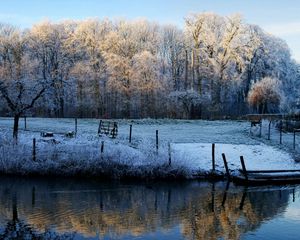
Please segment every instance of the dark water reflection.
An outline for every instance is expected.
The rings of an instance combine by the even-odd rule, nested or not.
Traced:
[[[279,239],[283,236],[287,239],[299,239],[300,233],[297,234],[297,226],[300,222],[300,202],[297,188],[293,187],[270,188],[249,188],[230,186],[223,182],[213,184],[208,182],[162,183],[120,183],[116,182],[102,183],[96,181],[61,179],[54,180],[38,179],[0,178],[0,239],[134,239],[238,239],[242,238]],[[289,229],[289,233],[282,235],[285,228]]]

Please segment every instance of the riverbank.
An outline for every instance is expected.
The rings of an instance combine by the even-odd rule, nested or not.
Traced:
[[[291,155],[275,146],[263,144],[259,139],[249,136],[249,123],[238,121],[201,121],[167,120],[140,120],[131,121],[119,120],[119,135],[115,140],[104,136],[100,137],[97,134],[97,120],[85,119],[78,120],[78,132],[75,138],[66,137],[60,133],[73,130],[73,119],[27,119],[27,131],[20,130],[18,145],[12,144],[11,133],[11,119],[0,118],[0,173],[12,175],[71,176],[120,179],[128,178],[149,179],[166,179],[223,178],[225,174],[221,153],[225,153],[229,163],[229,167],[233,172],[240,168],[239,156],[244,155],[247,166],[251,169],[283,169],[300,168]],[[211,146],[212,142],[216,143],[215,156],[215,172],[211,175],[212,163],[212,153]],[[39,134],[44,131],[54,132],[54,137],[46,138]],[[129,124],[133,125],[132,143],[128,141]],[[159,133],[158,149],[156,148],[155,133],[157,129]],[[36,139],[36,148],[33,156],[33,139]]]

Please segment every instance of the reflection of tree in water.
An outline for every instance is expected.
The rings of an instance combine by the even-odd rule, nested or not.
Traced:
[[[18,213],[23,222],[18,220],[18,224],[23,224],[20,229],[26,233],[35,234],[36,238],[45,239],[49,232],[44,230],[50,227],[58,234],[77,232],[87,237],[94,236],[100,236],[121,237],[126,234],[138,236],[155,231],[167,231],[180,224],[182,233],[187,239],[215,239],[219,237],[226,239],[237,239],[245,232],[256,229],[263,220],[273,217],[287,206],[289,191],[283,191],[280,197],[278,191],[258,192],[247,192],[245,200],[241,207],[241,200],[243,196],[243,188],[231,187],[228,193],[224,196],[224,182],[214,185],[204,182],[175,183],[131,184],[108,183],[64,181],[63,184],[59,181],[24,180],[0,179],[0,223],[10,215],[9,206],[14,199],[7,197],[9,193],[6,186],[10,184],[9,189],[17,192],[18,200]],[[8,233],[15,225],[16,221],[9,221],[7,225]],[[34,228],[36,232],[32,231],[30,227]]]
[[[74,238],[73,234],[65,234],[59,235],[53,232],[49,231],[44,231],[44,233],[38,233],[33,230],[31,226],[26,224],[18,218],[18,215],[17,196],[15,192],[12,197],[12,220],[8,221],[4,229],[0,234],[0,239],[12,239],[10,240],[19,239],[26,239],[47,240],[60,239],[67,240],[72,239]]]
[[[287,207],[290,190],[282,191],[280,198],[278,192],[280,191],[254,192],[247,192],[239,191],[226,195],[226,200],[223,204],[224,198],[224,194],[219,190],[212,191],[213,194],[209,197],[208,195],[203,198],[210,199],[214,199],[214,203],[207,201],[203,201],[199,204],[195,205],[187,210],[187,215],[183,222],[183,226],[182,230],[184,235],[189,239],[240,239],[242,234],[257,229],[264,220],[273,218],[276,215],[281,212]],[[191,216],[188,218],[188,213]],[[211,207],[213,204],[214,208]]]

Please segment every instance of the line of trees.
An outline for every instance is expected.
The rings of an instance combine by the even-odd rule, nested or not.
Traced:
[[[218,118],[226,116],[236,116],[253,111],[265,112],[292,111],[297,110],[299,99],[299,66],[291,57],[289,48],[284,41],[265,32],[259,27],[245,23],[240,15],[222,16],[212,13],[202,13],[186,16],[184,30],[172,25],[162,25],[144,20],[130,21],[126,20],[90,19],[82,21],[67,21],[56,23],[46,21],[39,23],[28,29],[22,30],[7,24],[0,24],[0,114],[18,116],[28,113],[29,108],[33,115],[40,116],[63,117],[131,118],[160,117],[183,118]],[[271,96],[257,97],[262,87],[275,84],[272,89],[278,96]],[[268,83],[255,86],[264,78],[271,79]]]

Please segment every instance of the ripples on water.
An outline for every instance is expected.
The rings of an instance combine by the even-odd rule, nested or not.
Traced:
[[[298,231],[300,220],[300,188],[296,186],[252,188],[237,187],[232,184],[228,186],[225,182],[213,183],[196,181],[179,183],[170,182],[158,183],[122,183],[114,182],[106,183],[88,180],[56,179],[58,180],[38,179],[0,178],[0,239],[144,239],[276,239],[299,239],[300,235]]]

